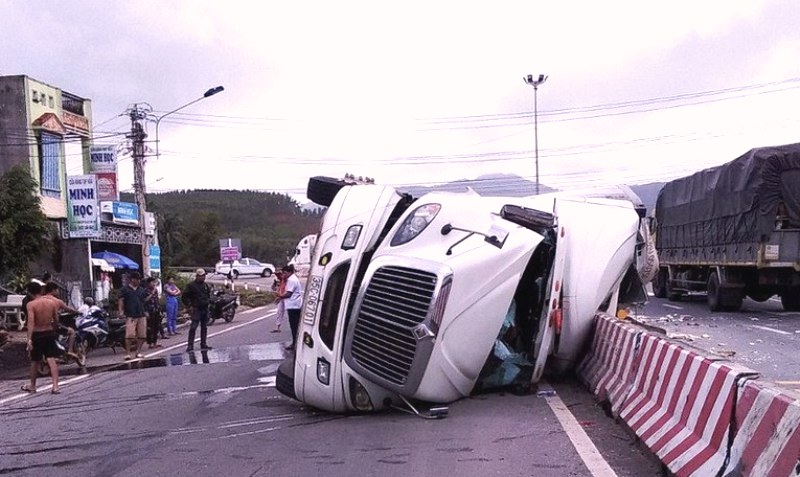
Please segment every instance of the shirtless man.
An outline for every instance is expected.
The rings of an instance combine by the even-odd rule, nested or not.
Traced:
[[[28,336],[27,349],[30,354],[31,361],[30,372],[30,384],[21,386],[22,391],[32,393],[36,392],[36,381],[38,374],[39,362],[45,357],[50,368],[52,381],[52,394],[59,394],[58,379],[58,367],[56,359],[61,353],[57,343],[57,335],[54,326],[57,326],[57,315],[60,305],[53,300],[42,298],[43,289],[41,285],[35,282],[28,283],[27,290],[33,297],[27,305],[28,327]]]

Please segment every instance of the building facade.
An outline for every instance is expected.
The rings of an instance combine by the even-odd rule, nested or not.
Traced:
[[[0,76],[0,175],[18,165],[26,165],[37,182],[43,212],[52,226],[52,253],[43,253],[37,263],[31,264],[31,270],[36,276],[47,270],[65,288],[74,301],[76,295],[99,297],[97,291],[102,282],[120,282],[120,274],[128,270],[115,270],[113,274],[101,268],[91,256],[103,252],[112,252],[130,257],[141,266],[142,246],[151,246],[152,240],[138,227],[138,216],[127,223],[119,220],[113,210],[138,210],[134,204],[119,203],[115,156],[112,170],[105,163],[101,169],[93,159],[92,104],[89,100],[24,75]],[[97,227],[92,233],[77,233],[74,227],[77,194],[70,188],[77,176],[95,177]],[[80,198],[86,200],[91,194],[81,193]],[[70,156],[81,156],[67,160],[68,149]],[[113,191],[113,197],[108,196],[109,189]],[[106,214],[105,205],[112,210]]]

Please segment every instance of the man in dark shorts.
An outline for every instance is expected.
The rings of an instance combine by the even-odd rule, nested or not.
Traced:
[[[118,302],[118,310],[120,317],[126,319],[126,348],[127,354],[124,359],[127,361],[132,359],[134,352],[136,358],[144,358],[140,350],[146,338],[146,319],[145,300],[148,292],[141,285],[141,275],[137,272],[130,272],[128,284],[121,289]]]
[[[42,360],[46,359],[50,369],[52,381],[52,394],[59,394],[58,377],[58,366],[56,358],[63,353],[57,342],[57,334],[55,330],[58,323],[57,316],[60,305],[54,301],[42,298],[43,287],[39,283],[31,282],[27,288],[28,292],[33,298],[27,303],[26,310],[28,321],[28,336],[27,349],[30,354],[31,361],[30,372],[30,384],[21,386],[22,391],[33,393],[37,391],[36,384],[38,373],[39,364]]]

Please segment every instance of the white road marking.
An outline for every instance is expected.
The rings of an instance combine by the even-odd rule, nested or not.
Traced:
[[[752,328],[755,328],[779,334],[786,335],[793,335],[793,333],[764,326],[758,325],[751,325]]]
[[[553,412],[575,448],[584,463],[594,477],[616,477],[617,475],[600,453],[577,420],[564,403],[551,387],[546,383],[540,380],[539,390],[547,392],[552,391],[552,395],[545,394],[544,398]]]
[[[37,393],[29,393],[25,392],[5,398],[0,400],[0,405],[4,405],[10,402],[16,401],[52,389],[52,384],[37,386]],[[250,321],[226,328],[222,330],[208,335],[209,338],[223,334],[274,316],[275,310],[265,315],[254,319]],[[59,382],[59,387],[77,382],[95,375],[97,373],[89,373],[64,380]],[[146,359],[178,348],[185,347],[186,343],[176,345],[145,355]],[[249,310],[240,314],[243,314],[258,311],[263,311],[264,307],[260,307]]]
[[[209,338],[223,334],[240,328],[248,325],[274,316],[275,310],[271,313],[254,319],[250,321],[229,327],[217,332],[208,335]],[[188,343],[184,342],[184,343],[171,346],[145,355],[145,358],[156,356],[165,352],[184,347],[186,347]],[[200,338],[199,337],[195,339],[196,343]],[[258,309],[248,310],[249,311],[257,310]]]
[[[683,307],[676,305],[669,304],[667,303],[663,303],[662,306],[665,307],[677,310],[683,310]]]
[[[246,432],[242,433],[228,435],[215,438],[216,439],[227,439],[258,434],[262,433],[275,431],[281,429],[281,427],[273,427],[271,428],[267,428],[255,431]]]

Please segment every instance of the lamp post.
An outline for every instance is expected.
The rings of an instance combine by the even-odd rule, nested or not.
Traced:
[[[541,74],[537,77],[539,78],[534,80],[533,75],[529,74],[525,77],[523,77],[523,81],[534,88],[534,110],[535,132],[535,156],[536,190],[537,196],[540,192],[539,169],[538,146],[538,104],[537,97],[538,87],[547,80],[548,76]]]
[[[145,161],[144,148],[144,139],[146,135],[138,120],[143,119],[145,114],[137,115],[135,122],[138,126],[138,133],[134,142],[134,146],[139,142],[138,155],[136,147],[134,154],[134,184],[136,200],[139,210],[140,228],[142,236],[142,271],[144,276],[149,275],[150,268],[149,261],[149,242],[147,239],[145,223],[146,205],[146,192],[144,168]],[[217,86],[207,90],[202,96],[156,118],[156,158],[160,157],[158,133],[161,120],[167,116],[187,107],[197,102],[214,95],[224,90],[223,86]],[[137,128],[134,126],[134,132],[137,132]],[[135,119],[132,112],[132,120]],[[157,236],[155,242],[157,245]]]
[[[207,90],[202,96],[173,110],[166,113],[156,118],[156,157],[159,158],[160,157],[159,148],[159,126],[162,119],[193,104],[218,93],[224,91],[224,86],[217,86]]]

